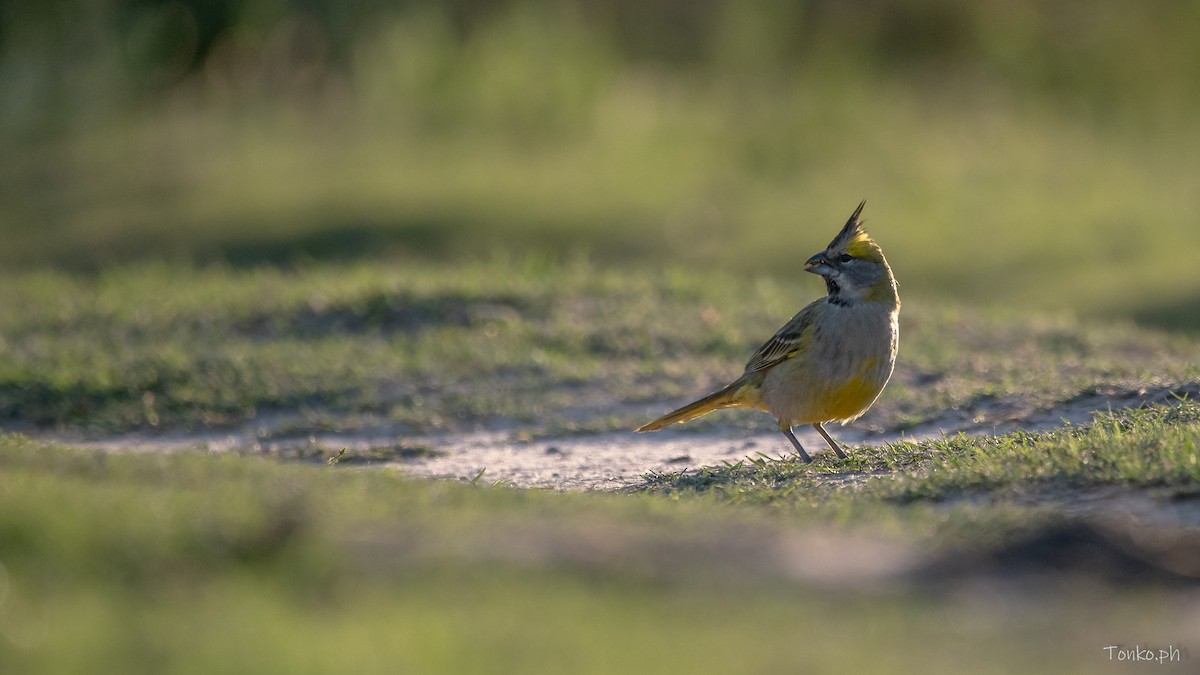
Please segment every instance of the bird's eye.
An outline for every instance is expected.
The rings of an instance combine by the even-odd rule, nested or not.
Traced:
[[[838,258],[841,263],[847,263],[854,259],[850,254],[843,254]]]

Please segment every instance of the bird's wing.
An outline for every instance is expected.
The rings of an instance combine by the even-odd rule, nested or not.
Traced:
[[[747,363],[743,374],[747,374],[765,369],[775,365],[800,353],[810,345],[812,340],[812,330],[818,311],[818,305],[825,300],[821,299],[810,304],[800,311],[790,320],[770,339],[757,350]]]

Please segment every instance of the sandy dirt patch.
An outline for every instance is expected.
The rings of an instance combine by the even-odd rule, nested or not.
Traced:
[[[331,451],[347,448],[346,464],[395,470],[417,477],[504,482],[517,486],[570,490],[617,490],[639,483],[647,472],[672,472],[756,457],[761,453],[773,457],[792,452],[789,444],[779,432],[741,430],[691,431],[685,426],[644,435],[628,431],[529,439],[512,430],[412,435],[386,424],[349,431],[291,435],[278,430],[295,426],[295,416],[277,415],[237,429],[183,433],[142,432],[91,438],[77,433],[34,434],[60,442],[110,451],[161,452],[196,450],[212,452],[237,452],[320,460]],[[1087,392],[1064,404],[1045,410],[952,410],[933,422],[900,432],[868,433],[851,426],[830,428],[830,432],[845,445],[876,445],[903,440],[920,440],[958,433],[979,434],[1004,433],[1019,428],[1032,431],[1089,422],[1095,412],[1141,405],[1177,402],[1181,395],[1197,395],[1199,387],[1189,389],[1165,387],[1150,389],[1107,389]],[[813,429],[797,428],[797,436],[812,455],[828,449]]]

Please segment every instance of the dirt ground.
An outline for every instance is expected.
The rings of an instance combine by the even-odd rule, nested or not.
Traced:
[[[1052,486],[1019,497],[1062,514],[1066,519],[1057,527],[975,550],[928,551],[913,542],[818,528],[769,528],[742,533],[736,551],[753,551],[753,556],[737,556],[726,550],[708,558],[736,567],[738,574],[759,573],[783,577],[830,589],[894,588],[899,583],[945,590],[952,581],[967,589],[988,588],[1017,579],[1053,579],[1065,567],[1078,576],[1121,585],[1133,579],[1175,584],[1200,578],[1200,542],[1194,534],[1200,523],[1200,500],[1163,498],[1152,491],[1105,486],[1082,489]],[[110,452],[227,452],[325,464],[344,447],[337,470],[386,470],[423,478],[502,483],[519,487],[561,490],[619,490],[640,484],[648,472],[675,472],[759,455],[778,456],[792,450],[782,434],[708,425],[702,431],[685,427],[645,434],[628,431],[530,438],[508,431],[407,435],[394,425],[363,425],[356,431],[303,434],[298,415],[279,414],[237,429],[197,432],[140,433],[87,438],[78,433],[36,434],[44,439]],[[873,445],[905,439],[916,440],[957,433],[980,434],[1003,433],[1016,429],[1036,430],[1090,422],[1095,412],[1141,405],[1178,402],[1179,389],[1093,391],[1051,409],[1029,410],[1011,402],[986,410],[948,411],[942,419],[902,432],[868,432],[853,426],[829,428],[844,445]],[[493,531],[482,545],[489,555],[518,559],[573,560],[594,550],[609,558],[627,556],[645,566],[679,559],[675,544],[636,533],[606,533],[602,543],[576,533],[531,537],[528,532]],[[828,451],[814,430],[803,428],[796,433],[811,454]],[[829,474],[827,480],[848,484],[866,477],[858,471]],[[1200,607],[1200,597],[1192,594],[1184,604],[1189,608]],[[993,498],[982,494],[967,497],[975,501]]]
[[[615,490],[637,484],[647,472],[685,470],[764,454],[772,457],[791,452],[790,444],[779,432],[748,432],[742,429],[691,431],[685,426],[653,433],[614,432],[531,439],[510,431],[498,431],[409,435],[390,425],[367,426],[354,431],[291,435],[278,430],[295,426],[295,416],[277,415],[240,428],[218,431],[153,433],[147,432],[90,438],[78,433],[36,434],[60,442],[110,451],[164,452],[175,451],[242,452],[320,461],[344,447],[346,464],[395,470],[417,477],[504,482],[515,486],[569,490]],[[870,433],[850,426],[829,428],[831,434],[845,445],[874,445],[906,439],[919,440],[962,432],[970,434],[1004,433],[1019,428],[1032,431],[1091,421],[1094,412],[1177,400],[1178,391],[1158,388],[1150,390],[1107,390],[1090,393],[1054,408],[1043,410],[948,411],[941,419],[901,432]],[[810,454],[828,451],[825,444],[812,428],[797,428],[797,435]]]

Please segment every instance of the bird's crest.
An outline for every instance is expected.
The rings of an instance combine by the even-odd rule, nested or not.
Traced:
[[[865,205],[864,199],[855,210],[839,233],[830,243],[826,250],[843,252],[861,259],[883,261],[882,251],[862,227],[863,220],[859,217]]]

